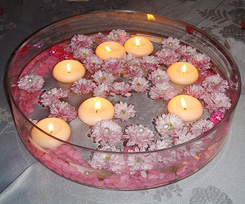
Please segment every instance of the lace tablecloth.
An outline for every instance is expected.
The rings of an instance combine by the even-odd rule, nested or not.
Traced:
[[[245,82],[245,29],[245,1],[237,0],[167,0],[163,1],[157,0],[143,0],[139,1],[129,0],[103,0],[83,0],[78,1],[54,0],[10,0],[6,1],[0,0],[0,69],[1,73],[0,106],[0,204],[6,204],[18,203],[22,204],[49,203],[85,203],[89,204],[132,203],[145,203],[149,204],[158,203],[209,203],[220,204],[245,203],[244,184],[245,177],[244,173],[245,165],[244,159],[245,131],[245,85],[242,86],[242,94],[234,118],[227,142],[218,155],[204,168],[190,177],[176,183],[156,189],[124,192],[91,188],[74,183],[55,174],[43,166],[32,157],[22,144],[16,131],[9,106],[4,80],[5,66],[10,56],[21,42],[34,32],[51,23],[64,18],[96,10],[110,10],[114,9],[133,10],[157,14],[184,21],[202,29],[225,46],[238,64],[243,82]]]

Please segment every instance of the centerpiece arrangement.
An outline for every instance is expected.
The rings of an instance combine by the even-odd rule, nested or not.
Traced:
[[[208,163],[223,145],[230,125],[230,117],[239,98],[240,82],[238,77],[234,78],[229,75],[239,75],[237,69],[220,62],[227,59],[222,58],[224,51],[215,50],[219,45],[213,43],[212,39],[205,36],[215,55],[211,56],[201,49],[198,43],[203,43],[203,34],[195,29],[196,35],[188,30],[184,24],[160,17],[154,18],[154,22],[145,20],[146,14],[125,12],[116,12],[119,20],[116,27],[114,22],[106,21],[106,25],[112,30],[90,30],[89,21],[95,18],[107,18],[115,12],[99,12],[93,14],[83,15],[59,22],[37,33],[39,41],[33,36],[25,46],[27,53],[19,52],[11,62],[9,74],[9,85],[17,127],[22,140],[30,152],[42,163],[55,172],[71,180],[90,186],[123,190],[144,189],[168,184],[183,178],[195,172]],[[60,41],[47,40],[47,46],[43,41],[48,32],[52,40],[52,30],[67,24],[72,28],[80,28],[79,20],[88,20],[87,26],[90,32],[86,31],[86,25],[80,33],[73,29],[71,38],[66,37],[66,31],[59,33]],[[12,70],[24,57],[28,57],[28,53],[34,57],[23,63],[17,74]],[[128,18],[137,31],[142,29],[139,21],[145,23],[144,29],[149,33],[131,31],[132,26],[124,25]],[[175,29],[181,24],[181,37],[168,34],[170,28]],[[161,26],[167,30],[160,30],[156,25]],[[196,46],[191,45],[194,38]],[[147,26],[151,27],[151,31],[147,31]],[[32,48],[37,50],[33,52]]]

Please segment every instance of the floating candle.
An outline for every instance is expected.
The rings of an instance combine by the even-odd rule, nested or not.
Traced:
[[[95,51],[96,55],[103,60],[106,60],[110,58],[116,58],[120,59],[126,52],[125,48],[119,43],[118,42],[108,41],[109,42],[104,42],[99,45],[98,46]]]
[[[94,125],[98,122],[102,120],[109,120],[113,118],[114,114],[114,107],[107,99],[99,97],[94,97],[88,99],[81,104],[78,110],[78,115],[81,120],[85,123],[89,125]]]
[[[154,48],[153,43],[152,45],[151,41],[146,38],[139,36],[131,38],[128,40],[127,40],[124,46],[126,50],[127,53],[131,53],[137,56],[138,57],[146,56],[151,54],[153,52]]]
[[[198,78],[198,72],[196,68],[191,64],[187,62],[177,62],[173,64],[167,69],[167,72],[171,81],[177,84],[185,85],[189,85],[195,82]]]
[[[55,139],[44,133],[45,131],[46,132],[55,137],[64,141],[66,141],[69,139],[71,132],[70,126],[63,120],[59,118],[53,118],[46,118],[39,121],[36,125],[38,127],[44,131],[44,132],[43,132],[38,129],[34,127],[31,132],[32,140],[38,145],[43,148],[55,148],[63,144],[61,141]]]
[[[79,62],[75,60],[63,60],[56,65],[53,70],[53,75],[55,79],[63,83],[71,83],[77,81],[78,79],[83,77],[85,73],[85,69],[83,65]]]
[[[203,107],[199,100],[191,96],[185,95],[178,95],[171,99],[168,104],[168,111],[177,115],[184,121],[189,122],[194,121],[198,119],[202,116],[203,112]]]

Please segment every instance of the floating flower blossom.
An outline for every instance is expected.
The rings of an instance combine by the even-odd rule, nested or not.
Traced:
[[[60,118],[66,121],[70,121],[76,118],[77,116],[77,110],[76,112],[75,107],[72,106],[68,103],[64,101],[56,101],[56,102],[52,104],[49,106],[50,110],[50,117],[55,117]]]
[[[196,82],[196,83],[200,83],[201,84],[206,78],[206,77],[214,75],[216,75],[216,73],[214,71],[210,70],[200,70],[198,71],[199,73],[199,77],[197,81]]]
[[[95,55],[93,54],[89,56],[83,60],[83,64],[88,71],[93,74],[96,71],[102,68],[103,64],[104,63],[102,59],[99,58]]]
[[[96,84],[91,80],[86,79],[84,78],[80,78],[80,79],[73,83],[71,89],[74,93],[78,94],[82,94],[84,95],[88,93],[93,91],[96,86]]]
[[[64,90],[61,88],[55,88],[51,89],[46,91],[46,92],[41,95],[40,99],[40,103],[44,106],[48,106],[58,101],[59,99],[68,97],[68,92]]]
[[[93,92],[94,96],[100,97],[104,97],[104,98],[108,96],[109,96],[109,94],[110,90],[108,85],[104,84],[101,84],[99,85],[95,88],[94,88]]]
[[[109,41],[114,41],[118,42],[123,45],[125,44],[123,43],[125,43],[128,38],[129,40],[129,34],[127,34],[125,30],[119,29],[115,30],[113,30],[107,35],[106,40]]]
[[[123,136],[122,129],[119,125],[111,120],[103,120],[101,121],[96,123],[96,124],[92,129],[92,131],[91,136],[95,138],[95,141],[103,145],[107,145],[108,144],[112,146],[114,145],[121,140],[122,136]]]
[[[140,66],[144,68],[147,72],[150,72],[156,70],[159,65],[159,61],[157,57],[153,56],[143,56],[141,60],[141,64]]]
[[[158,69],[150,73],[148,77],[148,80],[150,80],[152,84],[157,85],[155,84],[160,84],[164,82],[168,82],[169,81],[169,77],[167,73],[163,70],[159,68]]]
[[[20,108],[20,109],[26,116],[28,113],[32,113],[34,110],[34,109],[33,105],[39,102],[38,95],[39,97],[42,92],[40,91],[35,92],[31,93],[24,90],[22,90],[19,99],[19,104],[18,104]]]
[[[179,61],[180,56],[179,55],[179,54],[172,50],[167,50],[163,49],[161,50],[156,52],[156,55],[158,59],[160,64],[165,64],[163,65],[169,66],[174,63],[178,61]]]
[[[197,141],[196,141],[190,144],[189,151],[190,155],[194,157],[198,155],[201,151],[205,150],[204,146],[203,145],[203,141],[199,141],[201,140]]]
[[[139,149],[145,149],[151,144],[153,140],[155,135],[154,135],[153,131],[152,131],[146,127],[145,127],[142,125],[129,125],[127,128],[126,126],[124,138],[128,139],[127,144],[127,146],[133,146],[137,145]]]
[[[93,80],[98,84],[103,84],[101,83],[109,85],[114,81],[116,77],[110,73],[108,73],[104,71],[98,70],[100,71],[98,71],[93,75],[92,76]]]
[[[229,88],[228,83],[227,81],[222,78],[218,73],[217,75],[213,75],[206,77],[204,81],[202,82],[202,86],[204,87],[207,92],[224,92]]]
[[[156,86],[151,87],[149,93],[149,97],[154,100],[161,98],[162,98],[166,101],[167,101],[172,98],[178,94],[177,90],[173,87],[167,82],[162,82],[161,84],[157,84]]]
[[[196,49],[190,46],[188,46],[184,45],[180,47],[176,52],[180,54],[181,58],[186,60],[193,56],[194,55],[198,54],[197,53]]]
[[[120,95],[128,97],[131,96],[130,90],[131,92],[131,88],[130,84],[127,83],[123,81],[124,82],[114,82],[111,86],[110,91],[110,95],[114,96],[115,95],[120,94]]]
[[[59,58],[63,56],[64,52],[64,48],[63,47],[58,45],[55,45],[51,47],[49,51],[49,53],[52,57],[56,57]]]
[[[21,78],[18,82],[18,86],[19,88],[28,92],[35,92],[41,90],[41,89],[43,86],[45,82],[43,78],[39,75],[25,75],[25,76]]]
[[[120,74],[120,73],[122,70],[122,64],[120,60],[115,58],[110,58],[107,60],[106,61],[104,65],[104,69],[105,67],[106,72],[108,72],[114,75],[116,75]]]
[[[134,105],[129,104],[129,105],[125,102],[120,101],[120,102],[115,104],[114,106],[115,110],[115,114],[114,117],[123,120],[121,121],[126,121],[131,118],[134,117],[135,117],[136,111],[134,109]]]
[[[170,114],[163,114],[160,116],[156,118],[155,124],[156,129],[161,136],[166,136],[164,135],[172,136],[176,135],[176,131],[177,131],[183,128],[184,124],[184,123],[181,118],[176,115],[172,113],[168,113]]]
[[[204,133],[208,131],[212,128],[213,128],[214,124],[214,123],[206,119],[201,119],[193,123],[190,129],[190,130],[194,136],[195,135],[197,137]]]
[[[76,50],[80,48],[81,47],[87,48],[91,48],[91,46],[93,42],[91,37],[89,36],[88,36],[81,34],[77,34],[79,35],[74,35],[71,40],[71,45],[72,49]]]
[[[154,142],[152,142],[149,148],[150,151],[153,151],[163,149],[170,147],[171,143],[169,141],[165,140],[157,140]]]
[[[91,36],[91,37],[94,43],[95,42],[96,44],[100,44],[105,41],[106,41],[106,35],[104,35],[104,34],[100,32],[92,35]]]
[[[131,79],[134,79],[136,77],[143,77],[144,75],[144,70],[138,66],[132,65],[133,66],[128,66],[126,70],[127,70],[127,77]]]
[[[185,127],[182,127],[184,128],[178,130],[176,135],[173,139],[173,144],[176,145],[184,143],[190,141],[190,140],[195,138],[197,136],[188,131],[189,130]]]
[[[142,92],[146,91],[149,86],[149,82],[143,77],[137,77],[133,79],[131,83],[131,87],[134,91],[142,93]]]
[[[213,122],[215,126],[218,125],[224,118],[225,116],[226,115],[220,112],[215,112],[212,114],[211,115],[209,119],[211,119],[209,120]]]
[[[204,69],[205,70],[210,68],[210,59],[207,55],[199,53],[194,55],[190,58],[189,58],[188,62],[192,64],[196,67],[202,69]]]
[[[197,85],[193,84],[195,85],[191,85],[185,88],[184,93],[188,95],[192,96],[196,98],[200,98],[205,92],[205,90],[201,85]]]
[[[170,37],[166,38],[168,39],[163,39],[162,42],[162,48],[166,49],[177,50],[180,46],[180,41],[178,39]]]
[[[206,108],[211,112],[216,111],[223,112],[231,107],[231,101],[229,97],[228,97],[223,93],[211,92],[213,93],[206,93],[201,97],[204,101],[206,105]]]
[[[74,57],[81,60],[85,59],[87,57],[91,56],[93,54],[93,50],[88,48],[81,47],[76,50],[74,50]]]

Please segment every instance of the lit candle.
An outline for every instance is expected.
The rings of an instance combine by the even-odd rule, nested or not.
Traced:
[[[88,99],[81,104],[78,110],[78,115],[81,120],[85,123],[89,125],[94,125],[98,122],[102,120],[109,120],[113,118],[114,114],[114,107],[107,99],[99,97],[94,97]]]
[[[85,69],[83,65],[79,62],[75,60],[64,60],[56,64],[56,65],[53,70],[53,75],[55,79],[63,83],[71,83],[77,81],[78,79],[83,77],[85,73]]]
[[[126,41],[124,46],[126,50],[127,53],[131,53],[139,57],[150,55],[153,52],[154,48],[154,47],[150,40],[141,36],[139,36],[131,38]]]
[[[198,72],[196,68],[192,64],[185,62],[179,62],[172,64],[167,70],[167,72],[171,81],[174,83],[184,85],[189,85],[195,82],[198,78]]]
[[[190,122],[194,121],[198,119],[202,116],[203,112],[203,107],[199,100],[191,96],[187,95],[179,95],[174,97],[169,101],[168,106],[168,111],[171,113],[173,113],[179,116],[183,121]]]
[[[103,60],[106,60],[110,58],[116,58],[120,59],[126,53],[125,49],[120,43],[111,41],[107,41],[109,42],[104,42],[97,46],[95,52],[98,57]]]
[[[39,121],[36,125],[38,127],[44,131],[44,132],[43,132],[38,129],[34,127],[31,132],[32,140],[38,145],[43,148],[55,148],[64,143],[60,141],[55,139],[44,133],[45,132],[53,136],[64,141],[66,141],[70,138],[71,130],[69,125],[63,120],[59,118],[53,118],[55,117],[51,118],[46,118]]]

